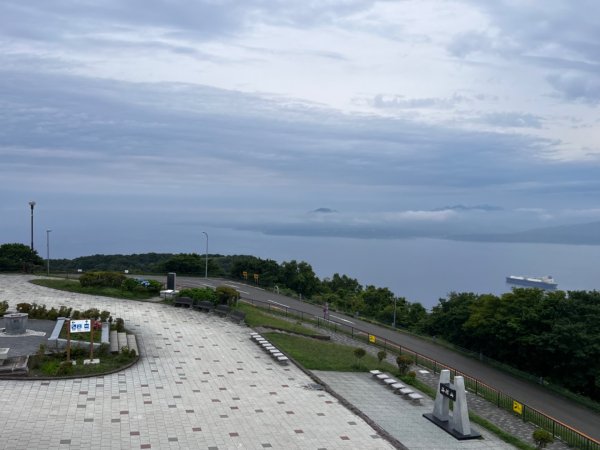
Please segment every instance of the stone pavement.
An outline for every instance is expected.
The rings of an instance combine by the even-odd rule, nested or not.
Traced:
[[[338,394],[359,409],[408,448],[412,450],[472,450],[476,449],[499,450],[512,449],[513,447],[503,442],[498,438],[480,427],[474,426],[482,435],[484,439],[461,441],[457,440],[422,416],[423,414],[432,412],[434,402],[428,398],[424,398],[421,405],[415,405],[401,396],[393,394],[392,390],[375,379],[368,373],[349,373],[314,371],[312,372]]]
[[[470,410],[489,421],[511,435],[519,437],[523,441],[535,446],[532,436],[533,432],[537,427],[530,423],[525,422],[518,417],[488,401],[467,391],[467,400]],[[381,348],[373,346],[367,346],[362,342],[357,341],[346,335],[333,333],[321,328],[317,328],[309,324],[304,323],[303,326],[311,327],[323,334],[328,334],[332,340],[346,345],[361,346],[375,356]],[[435,389],[437,389],[439,374],[433,374],[432,372],[419,370],[421,368],[414,366],[411,370],[415,370],[419,379]],[[571,448],[565,443],[557,439],[554,443],[547,445],[547,450],[567,450]],[[395,365],[395,356],[389,354],[387,361],[391,364]],[[482,428],[475,425],[478,430]]]
[[[50,381],[0,380],[0,449],[116,449],[120,448],[219,449],[247,448],[316,449],[387,449],[393,447],[361,419],[328,393],[305,388],[314,381],[294,365],[280,366],[249,340],[249,329],[215,316],[156,303],[129,301],[55,291],[27,283],[29,277],[0,275],[0,299],[8,301],[12,310],[18,302],[36,302],[50,307],[63,305],[82,310],[94,307],[111,311],[113,317],[124,317],[127,327],[137,335],[142,357],[136,365],[119,373],[102,377]]]

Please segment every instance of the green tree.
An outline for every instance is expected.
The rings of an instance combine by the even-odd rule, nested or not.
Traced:
[[[400,354],[402,355],[397,356],[396,361],[399,371],[403,376],[407,373],[408,369],[412,363],[412,358],[409,356],[404,354]]]
[[[280,279],[285,286],[295,291],[308,299],[314,294],[318,292],[320,287],[320,281],[316,276],[312,268],[308,263],[304,262],[299,263],[294,260],[288,262],[284,262],[281,266],[280,273]]]
[[[235,289],[228,286],[218,286],[215,290],[218,305],[219,304],[226,304],[231,307],[236,305],[240,297],[240,293]]]
[[[19,271],[30,272],[37,266],[41,266],[44,264],[44,260],[39,256],[35,250],[32,251],[30,247],[19,243],[8,243],[0,245],[0,271]]]
[[[364,348],[358,347],[353,352],[356,359],[356,363],[357,367],[360,367],[360,361],[366,354],[366,352]]]

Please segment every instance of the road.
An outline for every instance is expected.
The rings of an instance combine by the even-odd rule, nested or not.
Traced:
[[[515,377],[481,362],[419,338],[382,327],[339,313],[331,312],[330,318],[340,323],[360,329],[383,338],[445,364],[477,379],[527,405],[595,439],[600,441],[600,415],[563,397],[559,396],[536,384]],[[227,285],[235,288],[240,292],[243,299],[255,300],[269,303],[274,306],[287,307],[322,317],[323,311],[321,307],[310,304],[249,285],[228,280],[207,278],[177,277],[177,287],[215,287],[221,285]],[[156,278],[165,282],[165,277]]]

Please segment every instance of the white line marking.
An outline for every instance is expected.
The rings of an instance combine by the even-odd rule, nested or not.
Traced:
[[[339,320],[353,324],[353,322],[337,316],[332,315],[330,316]]]
[[[284,304],[282,304],[272,300],[267,300],[268,302],[276,304],[287,308],[288,306]]]

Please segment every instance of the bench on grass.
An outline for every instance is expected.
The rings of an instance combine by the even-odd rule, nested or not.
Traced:
[[[246,313],[242,311],[238,310],[234,310],[229,314],[229,318],[238,323],[244,322]]]
[[[178,307],[181,306],[185,306],[189,308],[193,306],[193,301],[191,298],[187,297],[176,297],[173,302],[174,306]]]
[[[221,316],[225,316],[229,314],[231,310],[229,306],[222,304],[224,305],[219,305],[214,308],[214,312]]]
[[[214,305],[212,302],[208,301],[200,301],[193,305],[194,308],[199,310],[209,312],[213,310],[214,309]]]

